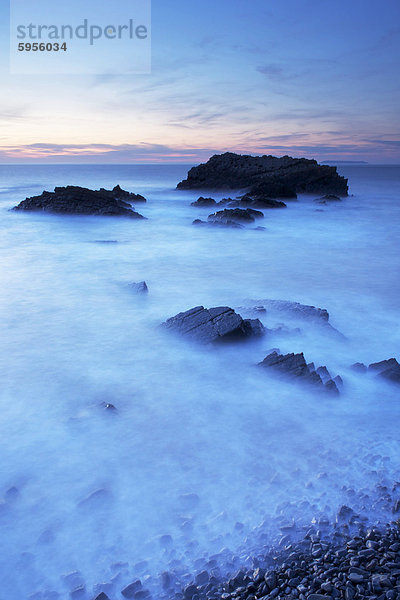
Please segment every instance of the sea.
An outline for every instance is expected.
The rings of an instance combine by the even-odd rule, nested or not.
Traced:
[[[242,229],[191,225],[195,218],[206,220],[211,209],[190,206],[201,192],[176,190],[191,165],[0,165],[0,371],[0,600],[93,599],[100,591],[117,600],[123,587],[137,580],[157,598],[171,597],[209,564],[222,578],[251,563],[252,557],[280,539],[281,531],[326,519],[334,525],[338,509],[346,504],[368,524],[394,519],[390,505],[375,500],[378,489],[391,490],[400,479],[400,387],[370,373],[355,372],[350,366],[357,362],[368,364],[400,355],[400,166],[340,165],[337,170],[349,180],[349,196],[338,202],[318,204],[313,196],[301,195],[284,209],[264,210],[264,219]],[[333,329],[284,313],[256,312],[268,331],[262,339],[213,347],[199,345],[160,327],[167,318],[196,306],[228,306],[245,316],[268,299],[290,301],[327,309]],[[15,212],[9,210],[27,197],[65,185],[112,189],[116,185],[147,197],[147,203],[134,206],[147,220]],[[283,353],[302,352],[307,360],[344,379],[340,396],[334,396],[280,378],[257,366],[274,347]],[[173,592],[162,590],[160,574],[169,572],[176,583]],[[146,281],[149,294],[136,294],[132,282]],[[216,200],[238,192],[212,192]]]

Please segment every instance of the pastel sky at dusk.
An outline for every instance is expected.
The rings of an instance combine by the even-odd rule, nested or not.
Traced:
[[[1,36],[0,162],[174,162],[197,163],[217,152],[232,151],[243,153],[303,156],[320,160],[358,160],[379,163],[400,163],[400,3],[396,0],[339,0],[332,2],[325,0],[224,0],[152,0],[152,72],[148,75],[11,75],[9,71],[9,3],[1,0]],[[116,0],[114,4],[125,4],[125,0]]]

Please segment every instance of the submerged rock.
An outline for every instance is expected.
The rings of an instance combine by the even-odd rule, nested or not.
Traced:
[[[244,229],[244,226],[239,223],[236,222],[228,219],[226,220],[216,220],[204,221],[199,219],[195,219],[192,224],[198,226],[209,226],[226,227],[236,229]]]
[[[254,222],[258,218],[264,218],[263,212],[248,208],[244,209],[240,208],[236,208],[234,209],[226,209],[213,213],[208,216],[208,221],[212,222],[215,221],[220,221],[225,222],[229,221]]]
[[[118,412],[116,407],[112,404],[104,401],[100,405],[104,410],[110,413],[114,413],[114,414]]]
[[[326,322],[329,322],[329,314],[327,310],[310,305],[305,305],[298,302],[282,300],[262,299],[264,300],[250,300],[246,303],[264,307],[266,311],[274,311],[288,314],[288,315],[296,318]]]
[[[102,592],[100,594],[96,596],[94,600],[110,600],[106,593]]]
[[[202,343],[210,343],[215,342],[240,340],[256,336],[260,336],[264,334],[265,330],[261,322],[257,319],[244,319],[232,309],[228,307],[218,307],[207,309],[202,306],[198,306],[187,311],[180,313],[166,321],[163,326],[169,329],[174,330],[185,336]]]
[[[396,383],[400,383],[400,365],[395,358],[391,358],[380,362],[369,364],[368,371],[374,372],[378,375],[386,379]]]
[[[145,281],[140,281],[142,282],[134,282],[130,284],[130,286],[131,290],[137,294],[147,294],[149,290],[147,285]]]
[[[191,203],[191,206],[200,207],[206,206],[204,207],[212,206],[217,204],[215,200],[212,198],[205,198],[201,196],[195,201]]]
[[[332,194],[328,194],[324,196],[316,199],[313,201],[319,204],[327,204],[333,202],[340,202],[341,200],[341,198],[336,195]]]
[[[289,318],[294,321],[306,321],[312,324],[324,327],[328,332],[343,341],[347,338],[329,323],[329,314],[327,310],[310,305],[305,305],[298,302],[283,300],[261,299],[245,299],[245,310],[250,311],[254,311],[255,307],[263,307],[269,315],[283,320],[283,316]]]
[[[135,596],[142,588],[142,584],[140,580],[136,580],[136,581],[132,583],[127,586],[122,590],[121,589],[121,594],[126,598],[130,599],[131,598],[135,598]]]
[[[283,201],[275,200],[263,195],[257,195],[251,196],[247,194],[237,201],[232,201],[228,206],[237,206],[245,208],[265,209],[280,208],[286,208],[286,205]]]
[[[365,373],[367,370],[367,368],[365,364],[357,362],[357,363],[352,364],[350,368],[355,371],[361,373]]]
[[[228,152],[223,154],[211,157],[208,162],[192,168],[189,172],[187,178],[178,184],[178,189],[241,189],[250,188],[250,192],[272,198],[294,198],[299,193],[333,194],[347,196],[348,192],[347,179],[339,175],[335,166],[320,165],[314,160],[286,156],[279,158],[272,156],[255,156],[241,155]]]
[[[91,190],[86,188],[75,186],[68,186],[66,187],[56,187],[54,192],[44,191],[41,195],[28,198],[23,201],[12,210],[19,211],[43,211],[53,213],[110,216],[124,216],[137,219],[143,219],[145,218],[132,208],[131,203],[137,201],[146,202],[145,197],[128,192],[117,186],[112,190]]]
[[[315,371],[313,368],[312,363],[308,364],[305,359],[303,353],[296,354],[292,353],[284,355],[277,351],[274,351],[269,354],[266,357],[259,365],[264,368],[269,368],[277,372],[282,373],[293,379],[299,378],[304,381],[313,385],[318,386],[332,393],[340,394],[336,384],[332,379],[326,367],[321,367]]]

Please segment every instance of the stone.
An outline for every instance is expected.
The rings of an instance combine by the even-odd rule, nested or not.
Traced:
[[[400,383],[400,365],[395,358],[391,358],[380,362],[369,364],[368,370],[376,373],[377,375],[395,383]]]
[[[195,206],[204,207],[212,206],[217,204],[215,200],[212,198],[205,198],[201,196],[196,201],[191,203],[191,206]]]
[[[259,366],[270,369],[279,373],[284,374],[290,378],[295,379],[299,379],[311,385],[324,388],[328,392],[338,394],[339,392],[336,385],[331,379],[325,384],[317,370],[313,369],[313,363],[307,364],[303,353],[292,353],[284,355],[275,350],[268,354],[263,361],[259,363]]]
[[[130,284],[130,287],[133,292],[137,294],[147,294],[149,290],[147,285],[145,281],[140,281],[142,282],[134,282]]]
[[[316,371],[320,376],[323,381],[324,382],[325,382],[330,379],[331,379],[331,377],[328,370],[327,370],[326,366],[321,366],[316,369]]]
[[[142,584],[140,580],[135,580],[137,581],[133,582],[127,586],[122,590],[121,589],[121,594],[126,598],[131,599],[129,598],[134,598],[136,593],[142,589]]]
[[[332,202],[340,202],[341,200],[341,198],[333,194],[328,194],[320,198],[315,199],[314,202],[325,205]]]
[[[70,592],[70,596],[71,600],[85,600],[86,596],[86,589],[84,585],[83,585],[76,588]]]
[[[199,219],[197,219],[192,222],[193,225],[200,226],[200,225],[213,226],[226,227],[236,229],[242,229],[245,227],[239,223],[236,222],[228,219],[228,220],[221,221],[223,220],[204,221]]]
[[[337,395],[339,394],[339,390],[335,382],[331,379],[325,383],[325,388],[329,393]]]
[[[263,299],[261,300],[247,300],[245,304],[253,304],[259,306],[263,306],[267,311],[278,312],[286,314],[289,316],[300,319],[305,319],[313,321],[328,322],[329,320],[329,314],[327,310],[310,305],[305,305],[295,301],[283,300]]]
[[[225,209],[216,212],[208,216],[208,221],[216,221],[216,220],[224,222],[230,221],[237,222],[237,221],[249,223],[254,221],[259,218],[264,218],[263,212],[248,208],[244,209],[240,208],[236,208],[234,209]]]
[[[250,195],[259,195],[270,198],[295,198],[298,193],[331,194],[342,196],[348,196],[347,179],[337,174],[337,168],[326,165],[320,165],[314,160],[286,156],[279,158],[272,156],[254,156],[242,155],[229,152],[212,156],[207,163],[192,168],[188,173],[188,177],[177,185],[178,189],[249,189]]]
[[[238,199],[229,202],[228,206],[236,206],[242,208],[265,209],[282,208],[286,208],[286,204],[284,202],[272,199],[264,195],[256,195],[250,196],[249,194],[245,194],[245,195]]]
[[[257,319],[244,319],[232,309],[228,307],[218,307],[207,309],[202,306],[198,306],[187,311],[180,313],[169,319],[163,325],[165,328],[173,330],[185,336],[202,343],[209,344],[207,343],[234,341],[263,335],[265,330],[261,322]]]
[[[94,600],[110,600],[110,598],[103,592],[100,593],[100,594],[96,596]]]
[[[350,368],[355,371],[361,373],[363,373],[367,371],[367,368],[365,364],[357,362],[357,363],[352,364]]]
[[[44,191],[41,195],[27,198],[12,210],[19,211],[41,211],[62,214],[96,215],[107,216],[123,216],[138,219],[143,219],[145,218],[133,209],[131,203],[141,198],[143,202],[147,201],[142,196],[130,193],[117,186],[112,190],[106,190],[104,189],[96,190],[75,186],[69,186],[65,187],[56,187],[54,192]]]
[[[113,404],[105,402],[102,402],[100,406],[105,410],[108,412],[112,413],[116,413],[118,412],[116,407]]]

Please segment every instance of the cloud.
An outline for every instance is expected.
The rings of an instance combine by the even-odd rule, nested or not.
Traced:
[[[396,147],[400,147],[400,140],[386,140],[377,139],[373,140],[364,140],[372,144],[378,144]]]
[[[288,77],[286,76],[285,76],[283,68],[275,64],[265,64],[267,65],[258,66],[256,70],[260,73],[272,79],[280,79]]]
[[[219,151],[208,148],[177,148],[160,144],[124,144],[120,145],[102,144],[55,144],[42,142],[20,146],[0,146],[0,159],[5,162],[74,162],[85,163],[108,162],[112,163],[149,162],[153,163],[160,162],[170,162],[191,163],[201,160],[205,160],[211,155]]]

